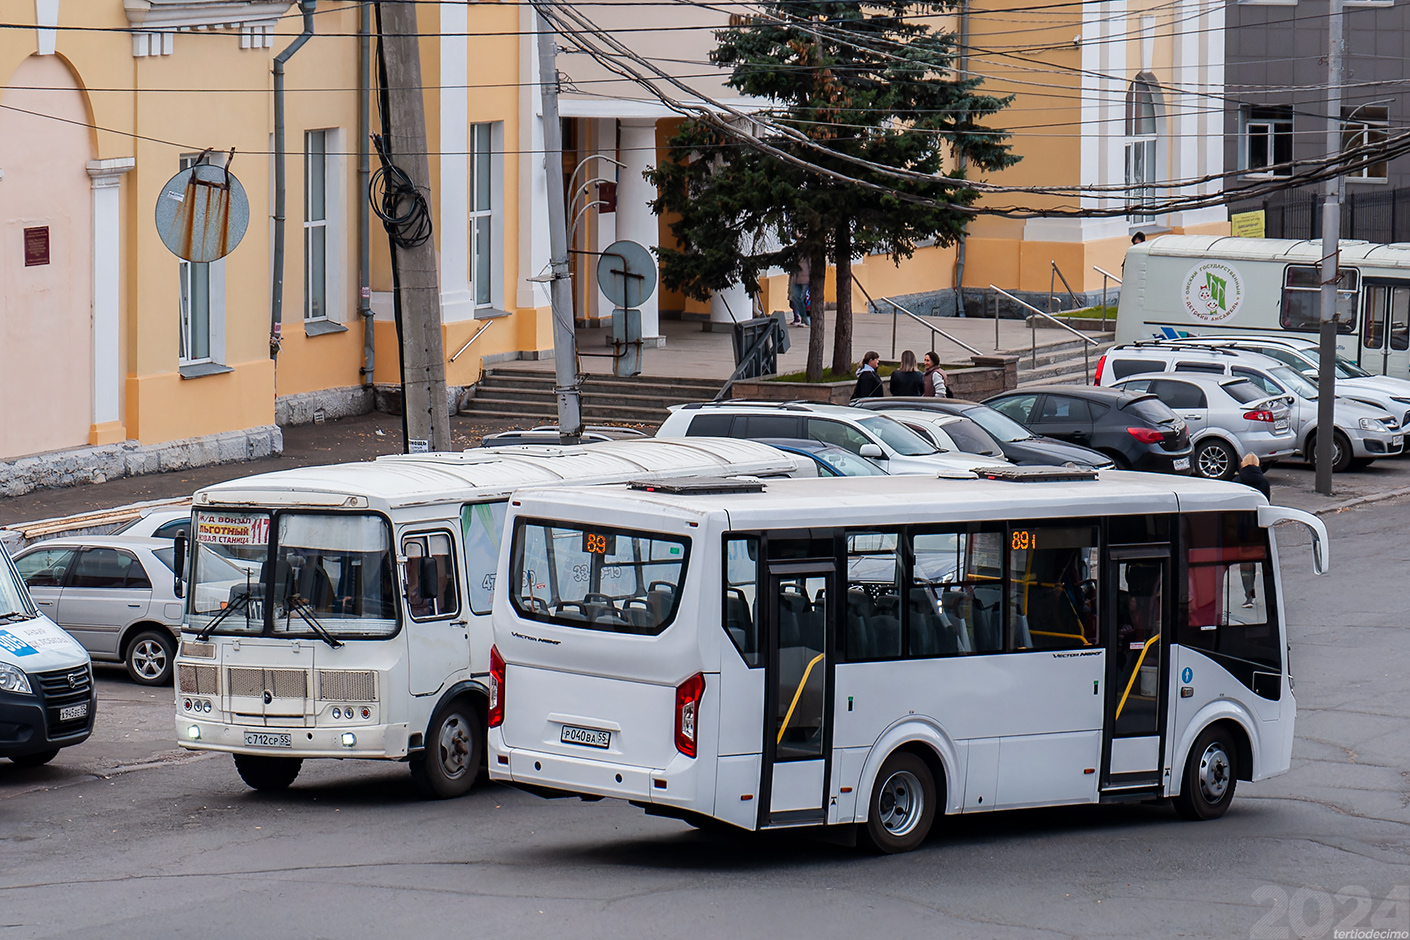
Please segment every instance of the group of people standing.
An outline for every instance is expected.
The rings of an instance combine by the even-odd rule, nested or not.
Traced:
[[[891,397],[949,397],[945,374],[941,368],[938,353],[931,351],[926,353],[924,359],[924,371],[920,371],[914,351],[906,350],[901,353],[900,364],[890,376],[889,389]],[[869,351],[862,358],[852,399],[882,397],[884,393],[883,382],[877,370],[880,360],[879,352]]]

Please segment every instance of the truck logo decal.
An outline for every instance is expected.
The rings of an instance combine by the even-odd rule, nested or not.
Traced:
[[[1237,271],[1226,264],[1207,262],[1195,266],[1186,277],[1184,288],[1184,299],[1187,310],[1193,317],[1206,322],[1218,322],[1229,319],[1237,312],[1241,302],[1241,280]]]

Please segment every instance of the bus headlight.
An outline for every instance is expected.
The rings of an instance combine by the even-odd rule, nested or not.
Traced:
[[[356,737],[354,733],[346,732],[341,735],[341,742],[344,747],[354,747],[356,744]]]
[[[187,735],[190,740],[195,741],[200,740],[201,736],[201,731],[199,727],[200,726],[192,725],[187,729]]]

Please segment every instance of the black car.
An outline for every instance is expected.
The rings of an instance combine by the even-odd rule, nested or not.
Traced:
[[[886,412],[899,419],[908,411],[926,411],[961,416],[978,426],[975,430],[984,433],[1002,457],[1017,465],[1049,465],[1060,466],[1070,462],[1082,467],[1106,468],[1114,464],[1110,457],[1086,447],[1039,435],[985,404],[961,399],[914,399],[900,400],[883,398],[853,402],[856,407]]]
[[[1191,474],[1191,447],[1188,429],[1184,421],[1154,395],[1130,393],[1115,389],[1090,386],[1057,385],[1009,392],[987,399],[986,403],[1034,432],[1093,449],[1109,456],[1118,468],[1181,474]]]

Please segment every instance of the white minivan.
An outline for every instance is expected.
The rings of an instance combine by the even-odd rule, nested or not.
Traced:
[[[0,548],[0,755],[22,766],[39,766],[52,760],[61,748],[82,743],[92,733],[96,701],[90,657],[81,645],[37,610],[8,555]]]

